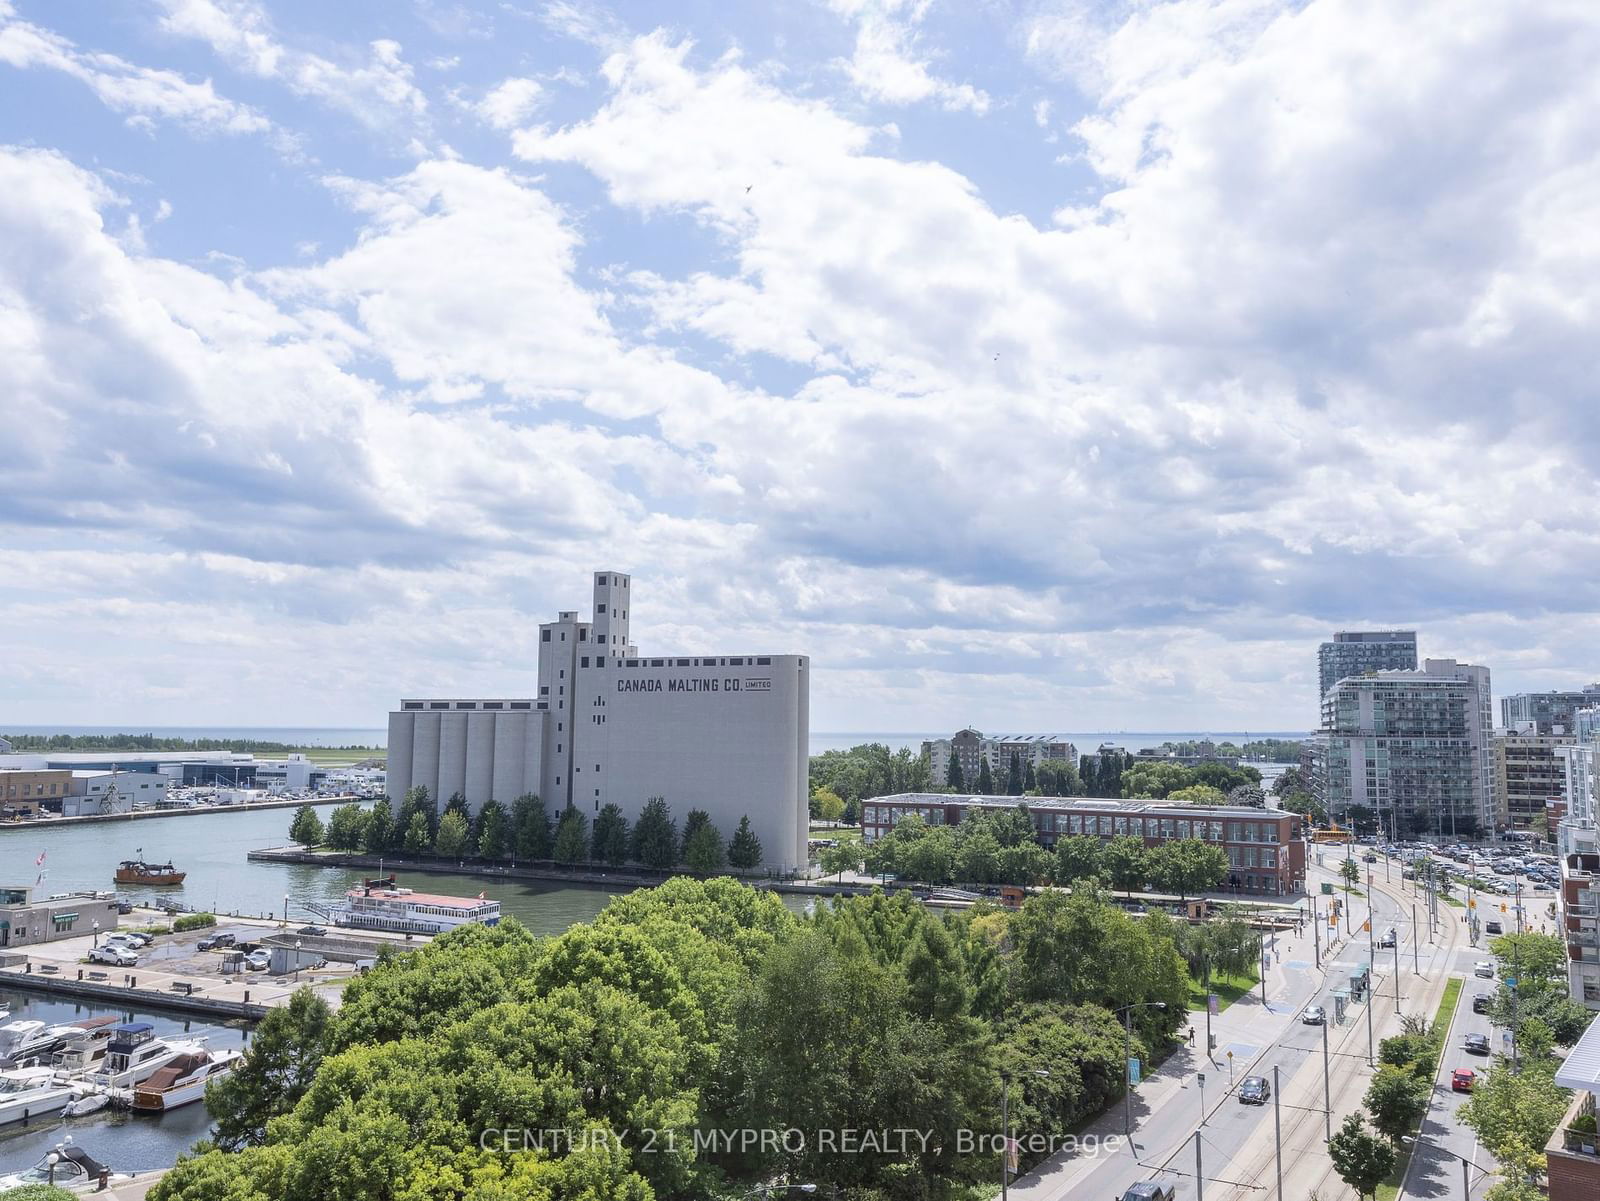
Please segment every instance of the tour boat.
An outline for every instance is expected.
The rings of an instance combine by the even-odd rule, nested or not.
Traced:
[[[16,1188],[53,1184],[55,1188],[77,1195],[92,1194],[134,1179],[128,1173],[115,1173],[82,1149],[73,1145],[70,1136],[47,1153],[31,1168],[21,1172],[0,1175],[0,1192]]]
[[[146,862],[141,858],[122,861],[115,872],[115,881],[119,884],[134,884],[152,886],[162,886],[181,885],[187,873],[177,870],[170,861],[160,864]],[[142,847],[138,853],[142,855]]]
[[[213,1051],[200,1050],[183,1055],[172,1061],[134,1089],[132,1106],[135,1111],[162,1112],[202,1100],[209,1082],[228,1076],[237,1066],[243,1055],[236,1050]]]
[[[312,904],[311,909],[339,927],[419,934],[437,934],[471,923],[493,926],[500,920],[500,902],[486,899],[482,893],[476,898],[421,893],[397,885],[395,876],[365,880],[362,887],[348,890],[342,903],[324,907]]]
[[[172,1042],[155,1037],[151,1023],[123,1023],[116,1027],[109,1042],[99,1070],[88,1073],[84,1078],[85,1082],[98,1087],[125,1089],[141,1084],[157,1072],[182,1056],[203,1050],[203,1040],[188,1040]]]
[[[54,1071],[46,1067],[31,1067],[0,1071],[0,1125],[27,1120],[56,1113],[63,1108],[73,1099],[74,1089],[70,1086],[56,1081]]]

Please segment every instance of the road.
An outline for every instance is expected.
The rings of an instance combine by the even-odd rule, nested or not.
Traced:
[[[1395,950],[1371,947],[1367,933],[1358,929],[1367,916],[1367,899],[1350,900],[1359,938],[1340,942],[1317,968],[1312,934],[1277,939],[1277,959],[1269,976],[1269,1004],[1262,1006],[1259,991],[1234,1003],[1214,1023],[1219,1045],[1211,1062],[1200,1048],[1182,1048],[1139,1088],[1134,1105],[1136,1132],[1132,1146],[1055,1157],[1010,1186],[1017,1201],[1052,1201],[1070,1196],[1110,1201],[1140,1179],[1159,1179],[1173,1184],[1179,1201],[1230,1201],[1273,1197],[1275,1184],[1274,1106],[1240,1104],[1236,1089],[1247,1075],[1278,1076],[1286,1194],[1303,1198],[1316,1189],[1329,1196],[1345,1187],[1332,1175],[1325,1148],[1323,1028],[1301,1023],[1303,1008],[1314,1002],[1335,1014],[1334,989],[1347,986],[1351,973],[1372,960],[1377,992],[1372,1002],[1350,1005],[1343,1023],[1327,1026],[1327,1093],[1331,1098],[1334,1124],[1359,1105],[1368,1083],[1368,1049],[1400,1029],[1395,996]],[[1393,925],[1399,937],[1400,1010],[1431,1017],[1466,936],[1452,909],[1441,903],[1439,933],[1431,935],[1424,909],[1417,904],[1417,942],[1411,936],[1412,895],[1395,870],[1392,884],[1378,878],[1369,892],[1377,937]],[[1086,1131],[1103,1138],[1123,1133],[1120,1105]],[[1204,1187],[1197,1189],[1196,1132]],[[1318,910],[1325,913],[1327,898],[1318,896]],[[1196,1029],[1203,1031],[1203,1015],[1196,1015]]]

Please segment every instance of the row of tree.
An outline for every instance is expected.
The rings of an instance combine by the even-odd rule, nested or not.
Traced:
[[[565,864],[597,863],[615,867],[632,862],[660,872],[680,865],[706,875],[728,866],[743,872],[759,866],[763,849],[746,815],[726,842],[704,809],[690,809],[680,830],[664,797],[651,797],[631,824],[618,804],[608,802],[591,821],[572,805],[553,818],[537,795],[519,796],[510,809],[489,799],[474,816],[459,792],[450,798],[441,814],[434,809],[426,787],[418,786],[407,793],[394,816],[385,802],[368,809],[354,803],[336,807],[325,827],[311,805],[298,808],[290,826],[290,839],[309,848],[325,844],[340,851],[399,852],[410,855],[434,854],[451,859],[553,861]]]
[[[1151,847],[1140,837],[1124,836],[1106,840],[1084,835],[1058,838],[1053,851],[1040,846],[1031,814],[1024,803],[1007,810],[971,810],[958,826],[930,825],[919,815],[906,816],[890,832],[863,849],[851,843],[824,851],[822,866],[826,872],[842,872],[863,864],[868,872],[935,885],[955,883],[1033,885],[1045,883],[1072,885],[1096,878],[1121,891],[1141,891],[1153,884],[1156,890],[1185,897],[1216,887],[1227,878],[1231,864],[1221,848],[1199,839],[1173,839]]]
[[[1558,937],[1528,933],[1494,939],[1489,948],[1499,959],[1503,980],[1491,1010],[1491,1021],[1515,1031],[1517,1060],[1497,1055],[1458,1114],[1503,1166],[1502,1179],[1487,1193],[1488,1201],[1536,1201],[1544,1195],[1538,1184],[1545,1167],[1544,1148],[1567,1109],[1571,1092],[1555,1083],[1555,1046],[1575,1043],[1593,1016],[1566,994],[1566,949]],[[1334,1165],[1343,1180],[1363,1196],[1370,1196],[1395,1168],[1402,1138],[1415,1134],[1428,1108],[1448,1022],[1429,1026],[1419,1017],[1406,1017],[1402,1034],[1381,1042],[1378,1067],[1363,1100],[1364,1111],[1349,1115],[1329,1146]]]
[[[152,1201],[363,1201],[599,1197],[623,1201],[742,1196],[784,1178],[851,1201],[950,1201],[972,1195],[999,1171],[1001,1074],[1009,1075],[1012,1132],[1052,1136],[1078,1127],[1121,1096],[1125,1074],[1120,1006],[1136,1004],[1132,1054],[1145,1061],[1171,1047],[1184,1020],[1188,979],[1169,924],[1130,918],[1093,889],[1034,897],[1016,914],[987,908],[939,916],[904,895],[843,898],[807,919],[735,881],[679,879],[614,900],[594,921],[541,941],[510,919],[495,928],[464,927],[415,952],[389,956],[349,988],[336,1015],[307,990],[263,1021],[238,1072],[209,1092],[217,1145],[182,1161],[151,1192]],[[843,1153],[818,1131],[914,1131],[914,1137]],[[793,1132],[781,1141],[745,1133]]]

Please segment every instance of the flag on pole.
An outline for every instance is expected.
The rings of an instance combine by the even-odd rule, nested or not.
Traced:
[[[1019,1166],[1019,1141],[1008,1136],[1006,1142],[1006,1150],[1007,1170],[1012,1176],[1017,1173]]]
[[[45,862],[47,853],[46,851],[41,851],[36,859],[36,867],[42,867]]]

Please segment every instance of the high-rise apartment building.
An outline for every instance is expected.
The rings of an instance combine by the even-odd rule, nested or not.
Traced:
[[[920,750],[930,758],[930,781],[936,786],[943,786],[948,778],[950,760],[953,756],[961,763],[963,787],[975,791],[983,760],[987,760],[995,787],[1004,787],[1012,755],[1016,754],[1022,767],[1058,761],[1077,766],[1077,752],[1074,744],[1057,734],[1008,734],[989,736],[968,727],[945,739],[924,740]]]
[[[1323,700],[1321,729],[1318,742],[1316,790],[1334,819],[1344,822],[1353,808],[1373,812],[1386,830],[1401,836],[1416,833],[1450,836],[1486,835],[1494,828],[1499,810],[1492,741],[1493,726],[1489,668],[1430,658],[1419,670],[1394,670],[1341,678]]]
[[[1497,798],[1501,809],[1500,820],[1512,828],[1525,830],[1537,825],[1546,813],[1547,802],[1562,798],[1565,780],[1564,761],[1558,753],[1559,748],[1576,743],[1575,735],[1564,733],[1541,733],[1529,722],[1508,730],[1496,730],[1493,741],[1497,784]]]
[[[1572,998],[1593,1010],[1600,1011],[1600,835],[1597,831],[1597,788],[1600,784],[1600,707],[1580,709],[1574,713],[1575,741],[1555,751],[1564,768],[1562,817],[1555,834],[1561,866],[1561,927],[1567,944],[1569,988]]]
[[[1335,633],[1333,641],[1319,644],[1320,695],[1325,697],[1339,680],[1376,671],[1399,670],[1415,670],[1418,665],[1416,631],[1390,630],[1386,631],[1340,631]]]
[[[1575,733],[1577,710],[1600,705],[1600,684],[1593,684],[1579,691],[1556,691],[1515,694],[1501,698],[1501,725],[1508,729],[1515,729],[1531,723],[1539,734],[1564,733],[1570,735]]]

